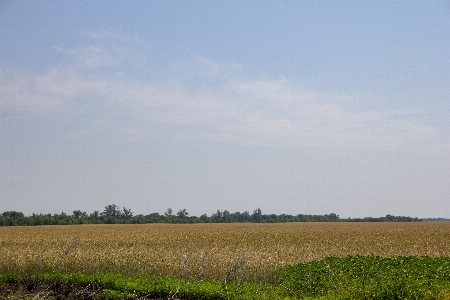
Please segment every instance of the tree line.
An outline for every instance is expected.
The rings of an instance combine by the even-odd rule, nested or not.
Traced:
[[[71,215],[62,212],[59,214],[33,214],[29,216],[25,216],[22,212],[11,211],[7,211],[0,214],[0,226],[26,226],[49,225],[101,224],[132,224],[165,223],[179,224],[186,223],[242,223],[246,222],[261,223],[302,222],[418,222],[424,220],[416,218],[401,216],[386,215],[386,217],[375,218],[371,217],[363,218],[352,218],[342,219],[334,213],[322,215],[311,215],[301,214],[295,215],[283,214],[279,215],[273,214],[262,214],[261,209],[258,208],[251,213],[247,211],[230,213],[228,210],[218,210],[210,215],[204,214],[199,217],[195,216],[190,216],[186,209],[182,209],[175,213],[170,207],[163,215],[156,212],[146,215],[141,214],[135,215],[130,209],[112,204],[106,206],[102,212],[96,211],[89,214],[80,210],[74,210]]]

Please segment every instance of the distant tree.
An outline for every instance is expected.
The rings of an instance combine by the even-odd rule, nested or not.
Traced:
[[[165,216],[168,217],[172,217],[173,216],[173,212],[171,208],[168,208],[166,212],[165,211]]]
[[[252,218],[249,213],[248,211],[244,211],[241,215],[241,213],[236,213],[239,222],[249,222],[253,219]]]
[[[90,222],[97,223],[98,223],[99,217],[99,213],[96,209],[94,212],[90,214],[88,218],[89,218]]]
[[[322,215],[309,215],[299,214],[294,216],[287,214],[275,215],[277,214],[263,215],[260,208],[254,210],[251,215],[247,210],[243,213],[238,212],[232,213],[226,210],[218,210],[209,217],[205,213],[199,217],[190,216],[186,209],[179,210],[174,216],[172,209],[169,207],[163,216],[158,213],[153,213],[145,216],[141,214],[134,216],[130,209],[122,208],[114,204],[106,206],[102,213],[95,211],[90,214],[78,210],[74,210],[72,215],[68,215],[64,212],[52,214],[36,214],[34,213],[30,216],[25,216],[20,212],[12,211],[0,212],[0,226],[10,226],[62,225],[92,223],[96,224],[101,223],[110,224],[131,223],[135,224],[152,223],[184,223],[239,222],[271,223],[280,222],[419,222],[424,220],[405,216],[387,215],[383,217],[376,218],[372,217],[340,219],[338,215],[334,213]]]
[[[103,222],[106,224],[115,224],[116,222],[116,218],[115,218],[112,216],[107,216],[104,220]]]
[[[181,209],[183,210],[179,210],[177,213],[177,216],[181,219],[183,219],[187,217],[188,217],[189,213],[185,210],[187,209]]]
[[[122,210],[122,215],[123,215],[125,219],[128,219],[132,218],[133,214],[134,213],[130,210],[132,209],[126,209],[124,206]]]
[[[207,214],[202,214],[200,217],[200,221],[204,223],[209,223],[210,221],[209,216],[208,218]]]
[[[157,213],[152,213],[146,216],[145,215],[146,221],[146,223],[157,223],[164,222],[164,216],[163,216],[156,212]]]
[[[223,222],[223,213],[222,211],[218,209],[216,213],[212,214],[211,218],[215,221],[214,222],[220,223],[218,222]]]
[[[3,212],[1,216],[5,217],[18,218],[23,218],[24,216],[25,215],[21,212],[13,211],[5,211],[7,212]]]
[[[336,214],[334,213],[330,213],[332,214],[326,215],[325,216],[328,222],[335,222],[339,221],[339,216]]]
[[[232,221],[235,222],[242,222],[241,220],[242,216],[241,218],[242,214],[239,212],[234,212],[236,213],[232,213],[231,216],[230,215]]]
[[[261,222],[262,218],[262,214],[260,209],[258,208],[255,210],[254,211],[252,215],[252,221],[255,222]]]
[[[130,223],[135,224],[143,224],[147,223],[146,221],[146,217],[144,215],[140,214],[139,215],[133,216],[131,219]]]
[[[231,218],[231,215],[229,211],[225,210],[224,210],[222,214],[222,218],[224,222],[230,222]]]
[[[102,213],[102,216],[109,217],[119,217],[121,214],[120,207],[114,204],[110,204],[112,205],[107,205]]]

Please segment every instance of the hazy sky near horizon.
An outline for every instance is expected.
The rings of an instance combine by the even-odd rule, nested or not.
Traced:
[[[252,211],[259,207],[265,214],[325,214],[333,212],[343,217],[383,216],[387,214],[423,217],[450,217],[450,3],[445,1],[194,1],[0,1],[0,211],[17,210],[27,214],[102,210],[108,203],[130,208],[136,214],[185,209],[192,215],[211,214],[217,210]]]

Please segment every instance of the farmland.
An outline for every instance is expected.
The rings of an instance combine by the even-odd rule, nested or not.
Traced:
[[[0,273],[12,272],[22,274],[54,270],[92,274],[100,272],[118,272],[126,274],[143,276],[156,275],[207,280],[222,280],[228,276],[246,281],[264,281],[270,272],[282,266],[304,263],[322,259],[329,256],[344,257],[348,255],[372,255],[384,257],[411,256],[450,257],[450,223],[443,222],[433,223],[415,223],[297,223],[265,224],[200,224],[186,225],[164,224],[138,225],[89,225],[67,226],[17,227],[0,227]]]

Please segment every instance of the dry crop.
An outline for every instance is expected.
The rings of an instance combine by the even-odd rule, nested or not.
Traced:
[[[288,265],[320,259],[332,255],[342,257],[349,255],[375,255],[384,257],[403,256],[450,256],[450,222],[434,223],[294,223],[272,224],[206,224],[184,225],[153,224],[145,225],[90,225],[68,226],[16,227],[0,227],[0,272],[12,271],[25,274],[33,271],[58,269],[73,272],[93,273],[102,272],[120,272],[130,274],[148,275],[152,274],[173,276],[185,278],[263,280],[272,269],[284,265]]]

